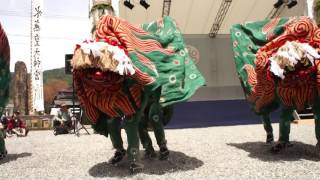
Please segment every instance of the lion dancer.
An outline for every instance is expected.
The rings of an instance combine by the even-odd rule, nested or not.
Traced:
[[[101,17],[96,29],[96,41],[85,41],[77,46],[72,61],[74,80],[77,93],[87,115],[92,122],[95,130],[100,134],[109,135],[113,145],[116,150],[114,157],[110,160],[113,164],[119,162],[127,154],[130,164],[130,172],[137,172],[141,170],[143,166],[139,162],[139,136],[143,145],[147,150],[153,151],[152,143],[147,131],[138,131],[145,129],[148,123],[152,124],[156,135],[157,142],[160,147],[160,158],[166,158],[169,152],[166,146],[166,140],[164,135],[163,124],[159,119],[169,119],[172,109],[172,105],[189,99],[197,89],[205,84],[205,80],[196,67],[188,53],[182,35],[177,29],[175,22],[169,16],[152,23],[139,26],[133,25],[122,19],[109,15]],[[121,138],[121,126],[126,130],[128,145],[126,152]]]
[[[317,25],[311,18],[303,17],[286,17],[271,19],[243,24],[234,25],[231,30],[231,34],[233,45],[234,57],[237,71],[244,89],[246,98],[251,105],[254,111],[262,117],[267,135],[267,142],[273,141],[273,133],[269,114],[280,106],[281,112],[279,127],[279,141],[272,149],[273,152],[278,152],[293,145],[289,142],[290,124],[293,119],[293,110],[301,111],[310,105],[313,108],[315,121],[315,133],[317,140],[316,148],[320,149],[320,103],[319,78],[320,70],[319,63],[320,55],[317,49],[320,47],[320,30]]]
[[[0,114],[1,116],[8,100],[9,94],[10,73],[9,67],[10,65],[10,49],[8,39],[0,23],[0,72],[1,72],[0,79],[0,88],[1,86],[0,93]],[[0,159],[4,158],[6,156],[7,152],[4,139],[5,137],[5,131],[2,126],[1,128],[0,126]]]

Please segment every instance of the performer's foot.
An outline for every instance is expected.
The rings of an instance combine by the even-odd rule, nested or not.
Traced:
[[[166,145],[162,146],[160,148],[160,154],[159,159],[162,160],[167,160],[169,155],[169,151]]]
[[[276,153],[278,153],[283,150],[289,147],[292,147],[293,145],[292,143],[288,142],[280,142],[278,143],[274,146],[271,148],[271,152]]]
[[[123,149],[117,149],[114,155],[109,161],[110,164],[114,165],[118,163],[122,160],[126,153],[127,152]]]
[[[133,161],[135,162],[131,162],[130,165],[130,169],[129,169],[131,174],[139,173],[142,172],[142,171],[144,167],[144,165],[140,163]]]
[[[316,145],[316,148],[320,156],[320,143],[319,141]]]
[[[150,147],[146,149],[145,152],[145,158],[152,159],[156,157],[157,156],[153,147]]]
[[[267,134],[266,143],[269,143],[274,142],[274,138],[273,134]]]

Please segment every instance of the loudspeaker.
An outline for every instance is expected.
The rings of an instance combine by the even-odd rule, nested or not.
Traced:
[[[73,56],[73,54],[66,54],[65,57],[65,73],[68,74],[72,74],[72,71],[71,60]]]

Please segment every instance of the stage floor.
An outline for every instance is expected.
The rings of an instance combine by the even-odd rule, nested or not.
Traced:
[[[167,129],[166,133],[169,147],[171,151],[169,160],[165,161],[142,159],[145,166],[144,172],[131,176],[128,171],[128,162],[125,160],[116,167],[110,165],[106,162],[113,154],[110,140],[98,134],[88,135],[82,134],[79,138],[73,134],[54,136],[52,131],[31,131],[27,137],[23,138],[12,137],[6,139],[7,148],[9,153],[5,160],[0,161],[0,179],[94,179],[98,178],[111,179],[117,179],[121,178],[132,179],[212,179],[220,178],[245,179],[320,179],[320,154],[315,147],[316,141],[314,131],[314,125],[310,123],[300,123],[292,124],[291,139],[294,146],[279,154],[273,154],[269,151],[272,146],[264,144],[265,134],[261,124],[253,125],[223,126],[205,128],[175,129]],[[278,137],[278,124],[273,124],[276,137]],[[151,134],[154,142],[153,134]]]

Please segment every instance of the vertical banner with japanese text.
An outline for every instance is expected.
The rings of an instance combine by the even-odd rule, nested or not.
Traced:
[[[111,0],[111,4],[114,10],[115,16],[118,16],[119,18],[119,14],[120,12],[119,13],[120,8],[119,10],[120,0]]]
[[[305,5],[305,13],[304,15],[308,16],[314,19],[314,9],[313,11],[314,5],[314,0],[306,0]]]
[[[32,103],[33,111],[39,112],[40,111],[44,111],[43,85],[43,77],[41,57],[41,40],[40,36],[41,28],[41,22],[43,14],[43,0],[32,0],[31,23],[31,81]]]

